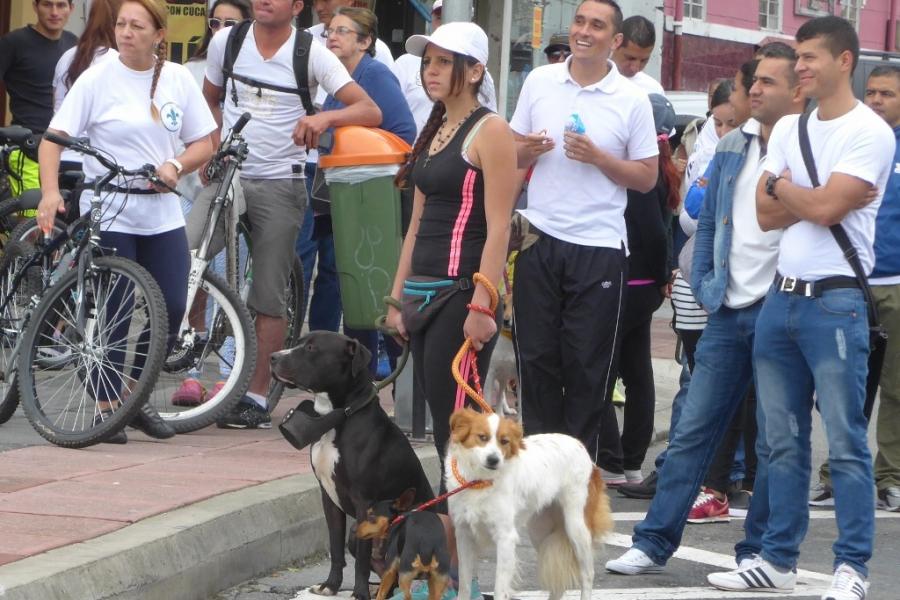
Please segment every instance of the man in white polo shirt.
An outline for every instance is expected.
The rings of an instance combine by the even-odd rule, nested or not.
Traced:
[[[894,155],[895,141],[891,127],[854,97],[850,80],[859,56],[859,39],[853,26],[842,18],[831,16],[808,20],[796,33],[800,89],[819,104],[809,115],[807,130],[819,186],[814,187],[801,151],[799,118],[784,116],[772,131],[763,175],[757,186],[757,216],[762,230],[784,229],[779,248],[776,278],[757,319],[754,352],[759,407],[765,418],[765,440],[769,449],[768,482],[770,511],[758,558],[735,571],[708,575],[711,585],[728,590],[761,589],[787,591],[794,587],[800,545],[808,528],[807,492],[810,478],[810,437],[814,396],[827,435],[838,536],[833,546],[835,575],[822,600],[863,600],[867,594],[867,561],[872,557],[874,532],[874,480],[864,412],[865,390],[870,342],[866,301],[858,280],[829,228],[840,223],[857,253],[864,276],[873,270],[875,221]]]
[[[211,39],[203,93],[213,114],[226,132],[246,110],[253,115],[243,132],[250,152],[242,167],[241,180],[247,212],[252,227],[253,281],[247,303],[256,313],[256,331],[258,342],[256,368],[246,397],[217,425],[235,428],[266,428],[272,425],[266,405],[266,396],[270,383],[269,356],[282,348],[285,335],[285,290],[293,258],[294,247],[307,201],[304,174],[307,147],[315,147],[319,136],[329,128],[349,124],[376,126],[381,122],[381,112],[359,85],[355,83],[335,55],[320,44],[312,44],[309,56],[309,86],[312,93],[319,85],[347,106],[343,109],[310,115],[305,113],[299,94],[284,90],[285,82],[295,83],[293,60],[295,30],[291,21],[303,8],[303,0],[253,0],[255,21],[249,29],[233,65],[233,76],[226,79],[223,69],[224,54],[230,28],[223,29]],[[195,248],[201,234],[210,197],[207,193],[205,205],[197,198],[188,220],[189,242]],[[268,88],[269,83],[281,89]]]
[[[518,255],[514,288],[515,318],[521,370],[524,424],[528,433],[563,432],[579,438],[602,468],[604,457],[597,457],[597,434],[605,397],[615,378],[616,333],[621,315],[627,240],[624,216],[627,188],[647,192],[656,184],[658,173],[658,149],[651,105],[646,93],[627,83],[608,56],[621,40],[622,9],[612,0],[584,0],[578,7],[569,31],[572,54],[565,63],[541,66],[530,73],[523,86],[511,125],[520,143],[520,168],[535,166],[529,185],[528,204],[521,212],[540,233],[538,241]],[[573,114],[583,126],[584,133],[564,131]]]
[[[665,94],[662,86],[657,80],[644,72],[655,46],[656,37],[654,24],[643,16],[635,15],[623,20],[622,31],[623,38],[621,45],[613,51],[612,58],[621,74],[633,83],[648,93]]]

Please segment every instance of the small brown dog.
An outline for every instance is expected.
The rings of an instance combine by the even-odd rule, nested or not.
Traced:
[[[398,499],[377,502],[369,508],[366,520],[358,523],[356,535],[361,539],[387,539],[386,565],[377,594],[377,600],[385,600],[397,580],[406,600],[410,600],[412,580],[419,579],[428,579],[429,600],[440,600],[449,583],[449,572],[450,558],[446,534],[440,517],[436,513],[425,511],[409,512],[416,495],[415,489],[409,488]]]

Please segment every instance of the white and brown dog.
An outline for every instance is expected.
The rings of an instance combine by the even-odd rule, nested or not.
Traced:
[[[470,600],[472,579],[478,551],[496,545],[495,600],[511,600],[516,570],[517,524],[526,525],[532,544],[538,553],[538,580],[550,593],[550,600],[559,600],[566,590],[581,587],[581,600],[589,600],[593,586],[594,566],[593,547],[612,526],[609,503],[600,473],[579,440],[563,434],[542,434],[524,438],[521,426],[514,420],[464,409],[455,412],[450,418],[451,436],[445,468],[448,491],[474,480],[491,481],[490,487],[469,489],[448,498],[449,513],[455,528],[459,561],[459,600]]]

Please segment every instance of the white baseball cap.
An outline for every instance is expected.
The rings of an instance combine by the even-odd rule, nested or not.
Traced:
[[[451,22],[440,26],[429,36],[425,35],[413,35],[406,42],[405,47],[408,53],[420,57],[424,55],[426,47],[429,43],[448,51],[470,57],[485,66],[488,59],[488,38],[483,29],[474,23],[468,22]]]
[[[431,8],[432,12],[437,9],[442,8],[443,0],[435,0]]]

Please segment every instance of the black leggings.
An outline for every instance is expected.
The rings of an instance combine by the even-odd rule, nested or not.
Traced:
[[[434,317],[425,329],[410,336],[410,344],[413,360],[415,381],[421,385],[433,419],[434,442],[439,455],[442,472],[440,493],[445,493],[446,487],[443,472],[443,465],[449,438],[449,419],[455,404],[457,385],[451,373],[451,363],[463,343],[463,325],[468,315],[467,304],[471,302],[473,290],[469,289],[455,293]],[[477,367],[483,382],[487,374],[491,354],[496,341],[496,336],[477,354]],[[502,318],[502,305],[497,308],[496,314]],[[446,512],[446,503],[441,504],[445,507],[438,512]]]

